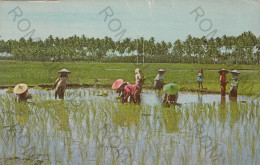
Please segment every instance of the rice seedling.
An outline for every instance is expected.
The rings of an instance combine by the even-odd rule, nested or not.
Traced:
[[[79,89],[73,90],[69,89],[64,101],[54,99],[52,90],[34,89],[31,90],[33,97],[30,103],[14,103],[13,94],[4,93],[0,94],[0,163],[5,164],[19,163],[24,164],[32,163],[55,164],[126,164],[137,163],[170,164],[174,163],[181,164],[246,164],[251,163],[256,165],[259,161],[259,122],[259,100],[247,98],[247,102],[227,102],[223,105],[217,100],[207,103],[184,102],[182,107],[164,107],[159,104],[154,104],[144,101],[139,105],[116,102],[116,93],[107,89]],[[106,93],[108,97],[98,97],[97,93],[102,94]],[[144,90],[144,94],[150,93],[156,95],[148,90]],[[196,96],[196,94],[190,94],[190,97]]]

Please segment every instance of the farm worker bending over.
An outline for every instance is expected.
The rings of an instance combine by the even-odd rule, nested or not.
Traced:
[[[67,86],[69,82],[68,74],[71,73],[71,72],[64,68],[64,69],[61,70],[57,73],[60,73],[60,75],[57,79],[54,85],[53,86],[53,90],[55,87],[55,99],[57,98],[57,94],[58,95],[60,99],[64,99],[64,94]]]
[[[163,88],[163,92],[164,90],[165,94],[163,102],[164,103],[168,106],[170,106],[172,104],[177,104],[178,96],[179,86],[177,84],[173,83],[168,83],[170,84],[166,84]]]
[[[241,74],[236,70],[235,70],[231,71],[231,72],[233,76],[230,89],[230,96],[233,97],[237,97],[237,93],[239,80],[240,80],[238,75]]]
[[[123,98],[122,102],[123,100],[123,102],[127,102],[130,96],[130,101],[134,101],[136,104],[136,102],[140,102],[141,101],[137,99],[141,99],[137,96],[140,96],[140,94],[138,90],[137,91],[137,86],[136,84],[132,85],[131,84],[123,83],[119,88],[117,91],[118,93],[122,93],[120,92],[124,93]]]
[[[200,85],[202,89],[203,87],[203,77],[204,77],[203,73],[203,69],[199,69],[199,71],[197,79],[198,84],[198,88],[200,88]]]
[[[161,69],[157,71],[159,72],[158,73],[154,80],[155,89],[161,90],[163,87],[164,81],[163,81],[165,70]]]
[[[28,90],[28,86],[25,84],[19,84],[15,86],[14,90],[13,90],[16,95],[15,97],[15,101],[18,102],[24,101],[26,102],[29,96]]]
[[[136,96],[140,95],[138,90],[137,89],[137,85],[135,84],[133,85],[126,85],[124,88],[124,89],[126,93],[125,98],[124,96],[124,101],[127,101],[128,99],[129,96],[131,101],[132,100],[135,102],[139,100],[136,100]]]
[[[221,95],[224,96],[225,96],[226,92],[226,87],[227,83],[228,83],[226,79],[226,74],[230,71],[228,71],[225,69],[221,69],[219,72],[220,75],[219,78],[221,90]]]

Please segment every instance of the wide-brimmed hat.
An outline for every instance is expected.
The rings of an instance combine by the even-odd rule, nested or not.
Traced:
[[[140,69],[138,68],[136,68],[135,71],[135,73],[140,73]]]
[[[165,72],[165,70],[161,69],[159,69],[158,72]]]
[[[64,68],[61,70],[57,72],[60,73],[69,73],[67,74],[72,73],[70,71]]]
[[[232,70],[231,73],[241,74],[239,73],[241,72],[239,72],[235,69],[236,70]]]
[[[179,90],[179,86],[177,84],[173,83],[168,83],[170,84],[166,84],[163,88],[163,90],[166,94],[173,95],[177,94]]]
[[[118,89],[124,82],[124,80],[122,79],[118,79],[113,83],[112,88],[113,89]]]
[[[222,69],[218,71],[219,73],[224,72],[229,73],[229,71],[225,69]]]
[[[16,94],[21,94],[25,92],[28,88],[29,87],[25,84],[17,84],[14,89],[13,92]]]

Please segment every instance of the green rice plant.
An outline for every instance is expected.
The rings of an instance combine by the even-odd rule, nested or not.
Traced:
[[[10,86],[6,92],[8,94],[12,94],[14,89],[15,88],[10,88]]]
[[[54,96],[50,97],[53,91],[46,91],[39,89],[45,92],[36,93],[31,103],[14,103],[13,94],[0,94],[0,147],[7,152],[0,152],[0,158],[6,158],[6,165],[12,160],[8,159],[15,157],[22,149],[17,146],[18,135],[28,135],[36,147],[35,152],[28,153],[24,153],[23,156],[29,155],[36,161],[41,159],[36,159],[37,154],[48,154],[43,163],[87,164],[91,162],[103,164],[109,163],[120,164],[128,164],[133,161],[146,164],[151,162],[159,164],[169,164],[173,163],[184,164],[225,164],[227,159],[234,164],[239,164],[239,162],[248,162],[243,158],[243,153],[247,152],[251,161],[256,164],[258,161],[257,154],[259,146],[259,101],[237,102],[227,102],[224,106],[216,102],[204,104],[190,103],[185,104],[181,107],[171,108],[167,108],[160,105],[153,106],[141,103],[140,105],[130,104],[123,104],[111,99],[109,95],[114,91],[106,89],[95,90],[91,89],[80,89],[73,93],[70,90],[64,101],[58,100],[51,100]],[[80,98],[89,95],[89,98],[80,100],[78,105],[71,101],[75,96]],[[98,97],[92,91],[100,91],[100,93],[109,93],[108,97]],[[43,94],[47,96],[41,99],[37,97]],[[212,143],[207,139],[204,137],[211,137]],[[119,144],[117,149],[110,147]],[[117,150],[121,153],[118,158]],[[197,147],[200,150],[192,150]],[[216,154],[222,154],[221,158]],[[120,140],[114,137],[120,137]]]

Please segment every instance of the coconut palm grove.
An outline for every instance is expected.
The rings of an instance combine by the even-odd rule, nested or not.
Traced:
[[[149,39],[144,39],[143,37],[136,39],[125,38],[120,41],[113,41],[110,37],[100,38],[89,38],[85,35],[79,36],[74,35],[74,36],[67,38],[61,38],[50,36],[44,40],[39,40],[35,41],[30,38],[28,39],[22,38],[18,40],[1,40],[0,43],[1,48],[0,51],[1,54],[0,59],[6,59],[20,61],[47,61],[51,62],[82,61],[112,62],[121,63],[133,63],[144,60],[147,63],[188,63],[211,64],[250,64],[254,65],[260,63],[260,37],[253,34],[253,33],[249,31],[243,33],[238,36],[226,36],[211,38],[207,38],[204,36],[200,38],[193,37],[189,34],[185,40],[176,39],[171,42],[157,41],[152,37]]]

